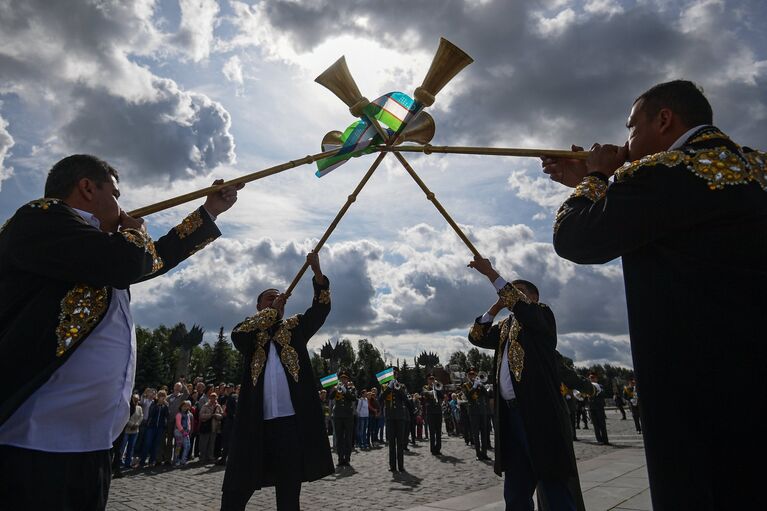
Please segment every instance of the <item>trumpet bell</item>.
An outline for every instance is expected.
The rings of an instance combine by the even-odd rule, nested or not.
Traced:
[[[454,77],[465,67],[473,62],[473,58],[445,38],[440,38],[440,43],[434,58],[425,78],[424,79],[421,86],[416,89],[414,95],[415,99],[427,106],[431,106],[435,99],[435,95]]]
[[[322,151],[326,151],[331,149],[334,147],[339,147],[343,145],[341,138],[342,132],[335,130],[327,133],[323,138],[321,144]]]
[[[395,146],[404,142],[412,142],[423,145],[428,144],[434,136],[436,130],[436,126],[433,117],[423,110],[407,125],[396,141]]]
[[[315,81],[329,90],[340,99],[349,107],[353,116],[358,117],[362,116],[362,111],[370,103],[367,99],[363,97],[349,70],[344,55],[333,64],[315,79]]]
[[[443,387],[443,386],[440,382],[436,381],[435,382],[433,385],[434,389],[438,391],[441,391]]]
[[[486,381],[487,383],[488,376],[486,372],[482,371],[481,371],[477,374],[477,378],[481,381],[480,382],[484,384]]]

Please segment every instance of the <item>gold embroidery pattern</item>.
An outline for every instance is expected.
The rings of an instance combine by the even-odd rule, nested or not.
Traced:
[[[761,186],[764,179],[764,159],[757,156],[752,157],[744,156],[725,147],[707,149],[693,150],[687,153],[680,150],[657,153],[626,164],[617,170],[615,176],[617,182],[621,182],[631,177],[641,168],[659,165],[671,167],[679,165],[685,165],[687,169],[697,176],[705,180],[711,190],[723,189],[727,185],[747,184],[752,181],[757,181]],[[762,165],[758,163],[762,159]]]
[[[61,311],[59,315],[59,324],[56,329],[56,333],[58,341],[56,356],[60,357],[76,343],[87,335],[94,327],[106,311],[108,291],[106,287],[96,288],[83,285],[77,285],[64,296],[61,302]]]
[[[204,248],[211,243],[217,238],[213,237],[210,237],[205,240],[199,244],[197,245],[190,251],[189,256],[190,256],[196,253]]]
[[[272,326],[277,321],[278,311],[271,308],[265,308],[254,315],[245,319],[238,327],[234,329],[234,332],[241,332],[245,333],[257,330],[265,330]]]
[[[486,329],[487,325],[484,325],[476,321],[471,328],[469,334],[470,339],[476,341],[480,341],[485,334]]]
[[[595,176],[586,176],[578,185],[569,198],[584,197],[588,199],[592,202],[596,202],[605,196],[608,187],[608,183],[601,179]]]
[[[256,336],[256,348],[251,365],[251,377],[254,388],[264,368],[266,359],[265,346],[268,342],[270,337],[266,330],[275,322],[267,323],[272,316],[271,312],[263,318],[257,318],[258,314],[243,322],[235,331],[249,332],[258,328],[259,330]],[[291,330],[298,325],[300,318],[294,315],[282,323],[274,335],[274,339],[281,347],[281,362],[297,383],[299,376],[299,362],[297,353],[290,343],[292,336]],[[274,318],[276,318],[276,309],[263,309],[259,314],[268,311],[274,311]],[[257,326],[259,321],[263,324],[269,324],[264,329]]]
[[[730,138],[722,132],[717,129],[704,129],[696,136],[688,141],[687,144],[694,144],[703,142],[714,139],[719,139],[730,140]]]
[[[285,321],[278,330],[275,335],[275,340],[280,344],[282,348],[280,357],[283,364],[296,382],[298,382],[299,374],[299,362],[297,353],[290,343],[292,336],[291,330],[295,328],[298,324],[299,320],[299,316],[293,316]]]
[[[254,388],[257,384],[258,379],[265,365],[266,359],[266,354],[264,348],[269,339],[268,334],[264,331],[262,331],[257,334],[256,347],[251,364],[251,377]]]
[[[509,366],[517,382],[521,382],[521,377],[524,366],[524,350],[521,345],[517,340],[522,328],[520,323],[514,317],[510,322],[508,321],[504,328],[507,335],[502,337],[504,343],[508,339],[510,343],[508,354],[508,360]]]
[[[767,153],[759,151],[754,151],[744,154],[751,167],[751,178],[755,181],[767,192]]]
[[[520,301],[529,305],[530,299],[510,283],[507,283],[498,293],[505,307],[506,307],[510,310]]]
[[[143,230],[129,228],[119,232],[127,241],[140,248],[142,248],[149,252],[152,257],[152,268],[151,273],[155,273],[164,267],[164,263],[157,252],[154,243],[147,233]]]
[[[324,289],[320,291],[317,299],[320,304],[326,304],[324,305],[330,304],[330,292],[328,289]]]
[[[52,205],[58,205],[61,201],[60,199],[48,198],[41,198],[28,203],[27,206],[34,208],[38,208],[42,210],[46,210]]]
[[[199,210],[199,208],[182,220],[182,222],[174,228],[180,239],[183,239],[191,234],[199,228],[203,224],[203,220]]]

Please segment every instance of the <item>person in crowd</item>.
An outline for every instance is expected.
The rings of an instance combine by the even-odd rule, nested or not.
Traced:
[[[222,424],[222,449],[220,458],[216,462],[217,465],[225,465],[228,458],[234,424],[236,419],[239,396],[235,391],[235,386],[231,383],[226,385],[225,391],[227,395],[226,403],[224,407],[224,418]]]
[[[375,448],[379,443],[379,432],[382,427],[382,413],[376,388],[372,387],[368,393],[369,425],[369,440],[368,445]]]
[[[459,428],[464,440],[465,444],[474,446],[473,438],[472,434],[471,427],[467,396],[462,391],[457,394],[455,402],[457,409],[457,421]]]
[[[139,462],[138,467],[144,467],[148,459],[150,468],[156,465],[157,454],[160,447],[159,443],[164,433],[167,426],[168,416],[167,395],[165,390],[158,390],[155,402],[153,402],[149,409],[145,434],[145,440]]]
[[[609,445],[609,442],[606,423],[605,406],[605,400],[603,388],[598,382],[598,375],[593,372],[588,375],[590,380],[598,390],[590,397],[589,404],[589,413],[591,417],[596,440],[599,444]]]
[[[423,435],[424,425],[424,411],[420,394],[414,393],[412,397],[413,405],[414,409],[415,423],[415,439],[422,441],[424,439]],[[414,441],[415,446],[415,440]]]
[[[468,381],[463,384],[462,388],[467,400],[468,417],[472,441],[476,454],[476,459],[482,461],[491,460],[487,455],[489,440],[489,428],[488,417],[489,413],[488,394],[485,385],[480,379],[476,368],[472,367],[467,373]]]
[[[624,407],[625,405],[624,401],[622,397],[622,392],[619,392],[618,387],[616,382],[613,382],[613,400],[617,410],[618,410],[621,415],[621,420],[627,420],[627,419]]]
[[[369,415],[370,417],[368,391],[363,390],[358,397],[357,408],[358,425],[357,428],[357,444],[360,449],[367,450],[370,448],[369,437]]]
[[[133,462],[133,455],[140,427],[143,422],[143,410],[140,401],[140,395],[134,394],[131,399],[130,408],[130,417],[125,427],[124,444],[121,448],[120,452],[125,452],[122,461],[124,468],[130,468]]]
[[[318,253],[309,253],[306,261],[313,273],[314,296],[311,305],[304,314],[283,319],[286,296],[275,289],[267,289],[256,298],[257,314],[247,318],[233,329],[231,338],[236,348],[242,353],[244,366],[249,368],[244,377],[240,393],[232,446],[227,463],[222,492],[222,511],[244,510],[253,492],[265,486],[276,486],[276,508],[281,511],[299,511],[301,484],[306,481],[313,481],[334,473],[333,459],[328,445],[323,416],[307,346],[311,338],[323,325],[331,309],[330,281],[322,272]]]
[[[553,245],[558,255],[579,264],[603,264],[621,257],[625,287],[633,366],[642,386],[642,426],[653,509],[660,511],[671,509],[730,509],[750,506],[762,500],[761,473],[752,469],[763,460],[762,451],[753,449],[753,436],[742,432],[762,430],[759,414],[743,414],[753,403],[750,392],[736,392],[727,384],[734,368],[738,375],[738,389],[758,389],[763,381],[765,353],[763,313],[767,308],[765,261],[767,257],[767,155],[739,144],[713,125],[713,109],[701,90],[691,81],[675,80],[653,86],[634,100],[627,120],[628,140],[624,145],[594,144],[586,161],[545,158],[543,168],[554,180],[576,188],[556,214]],[[702,382],[699,392],[685,394],[686,406],[680,406],[678,393],[668,390],[668,375],[680,381]],[[717,412],[690,417],[686,407],[702,410],[716,402]],[[723,287],[726,298],[712,298],[712,288]]]
[[[404,449],[407,442],[407,418],[408,412],[406,404],[407,400],[406,388],[397,379],[399,375],[399,369],[394,367],[394,378],[382,387],[382,398],[386,424],[385,423],[389,454],[389,470],[394,473],[405,471],[404,464]]]
[[[330,391],[330,399],[334,401],[333,420],[336,435],[338,462],[338,466],[348,466],[350,463],[350,458],[354,441],[354,413],[356,409],[357,398],[352,388],[348,373],[342,370],[339,374],[339,379],[340,383]]]
[[[636,431],[639,435],[642,433],[641,421],[639,409],[639,393],[636,384],[636,380],[632,376],[629,380],[627,385],[623,389],[623,398],[629,405],[633,420],[634,420]]]
[[[180,380],[174,384],[173,393],[168,396],[168,415],[170,419],[165,433],[162,440],[161,445],[162,455],[159,461],[166,465],[172,465],[174,460],[175,419],[176,415],[180,408],[181,403],[189,398],[184,380]]]
[[[175,449],[173,466],[181,466],[186,465],[191,446],[190,441],[193,420],[194,420],[191,410],[192,406],[191,401],[185,399],[181,404],[173,422],[174,424]]]
[[[433,455],[441,455],[442,417],[441,403],[445,400],[443,390],[437,388],[437,383],[433,373],[429,372],[426,377],[426,384],[423,389],[422,393],[425,410],[425,416],[429,431],[430,453]]]
[[[451,405],[452,394],[446,392],[443,399],[441,406],[442,414],[448,436],[454,435],[458,436],[457,427],[453,415],[453,411]]]
[[[205,404],[200,408],[199,421],[200,462],[204,464],[215,462],[215,438],[220,432],[221,421],[223,418],[223,410],[221,406],[218,402],[218,397],[216,392],[211,391]]]

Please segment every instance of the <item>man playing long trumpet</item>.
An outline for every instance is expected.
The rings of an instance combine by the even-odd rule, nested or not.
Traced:
[[[560,384],[587,392],[593,392],[591,384],[566,369],[555,349],[557,342],[555,318],[551,310],[539,301],[538,289],[531,283],[520,279],[508,284],[494,269],[488,259],[475,258],[469,265],[488,278],[498,292],[499,299],[484,315],[477,318],[469,333],[469,341],[476,346],[495,350],[496,383],[495,398],[496,423],[495,434],[495,472],[499,475],[505,472],[504,495],[507,510],[533,510],[532,496],[537,487],[539,497],[548,510],[585,510],[581,493],[572,441],[569,413],[560,392]],[[505,307],[512,315],[494,326],[493,319]]]
[[[444,397],[442,389],[442,384],[436,380],[433,373],[427,373],[427,383],[423,389],[422,398],[426,408],[425,413],[428,426],[430,446],[430,453],[437,456],[441,455],[442,404]]]
[[[129,402],[135,381],[136,339],[130,307],[130,285],[162,275],[221,235],[214,220],[233,205],[238,195],[234,186],[209,195],[205,203],[159,240],[152,241],[142,220],[129,217],[120,206],[119,172],[106,162],[90,155],[71,155],[58,162],[49,171],[45,186],[45,196],[20,208],[0,229],[0,374],[13,384],[0,398],[0,506],[9,509],[105,509],[110,483],[109,450],[129,419]]]
[[[223,485],[222,511],[244,510],[254,491],[266,486],[276,486],[276,502],[278,510],[298,511],[301,482],[319,479],[335,472],[324,424],[324,418],[306,345],[314,334],[321,328],[331,308],[328,278],[322,274],[318,253],[309,253],[306,258],[313,272],[314,298],[307,312],[283,319],[286,296],[275,289],[267,289],[258,296],[255,314],[234,327],[231,338],[235,346],[243,355],[245,367],[250,368],[243,377],[234,432]]]
[[[642,384],[642,422],[653,508],[657,511],[672,509],[734,509],[763,501],[762,475],[750,467],[762,462],[761,452],[754,450],[750,432],[763,429],[757,414],[743,413],[753,405],[749,392],[739,392],[724,384],[736,372],[739,390],[760,387],[767,354],[763,319],[767,304],[767,193],[767,154],[741,146],[713,125],[712,106],[693,82],[678,80],[653,86],[634,101],[627,121],[628,141],[622,146],[594,144],[586,163],[549,158],[543,160],[544,171],[555,180],[576,188],[557,213],[553,245],[559,255],[579,264],[602,264],[620,257],[622,261],[634,369]],[[703,382],[702,392],[686,396],[688,406],[704,410],[711,401],[719,404],[718,413],[692,418],[665,384],[670,374],[679,381]],[[737,495],[742,505],[732,500]]]

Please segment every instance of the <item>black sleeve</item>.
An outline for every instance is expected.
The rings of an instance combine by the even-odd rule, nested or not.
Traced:
[[[556,351],[554,351],[555,360],[559,379],[563,383],[570,389],[574,389],[586,394],[592,394],[594,389],[590,381],[578,375],[575,371],[565,364],[564,359],[560,353]]]
[[[308,342],[311,338],[323,325],[331,309],[331,301],[329,288],[330,284],[327,276],[324,276],[324,283],[317,283],[313,277],[312,279],[314,294],[312,304],[301,317],[300,325],[304,336],[305,342]]]
[[[499,324],[492,324],[492,322],[484,323],[480,323],[482,316],[476,318],[474,323],[469,332],[468,337],[471,344],[478,347],[486,349],[495,349],[498,345],[500,338],[500,331]]]
[[[75,282],[95,287],[111,286],[120,289],[125,289],[133,282],[152,271],[155,262],[153,242],[144,231],[129,229],[116,233],[106,233],[90,225],[76,212],[61,201],[42,198],[19,209],[4,230],[2,241],[12,248],[6,252],[12,266],[22,271],[62,281]]]
[[[209,244],[222,234],[206,210],[201,206],[165,235],[160,238],[154,243],[157,259],[153,272],[140,278],[139,281],[147,280],[163,274],[174,268],[180,263]]]
[[[706,182],[682,165],[669,166],[661,164],[643,165],[638,164],[616,173],[615,181],[608,185],[604,179],[593,174],[586,177],[561,207],[557,214],[554,229],[554,248],[559,256],[580,264],[602,264],[628,253],[655,240],[698,223],[704,222],[716,212],[716,208],[712,208],[710,190]]]

